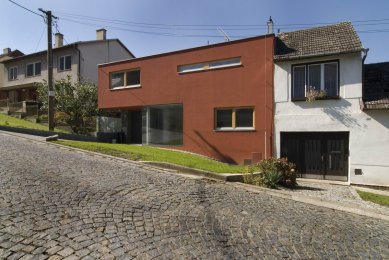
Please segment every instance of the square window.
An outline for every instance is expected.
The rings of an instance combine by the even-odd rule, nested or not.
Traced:
[[[127,86],[140,85],[140,70],[135,70],[131,71],[128,71],[126,77],[127,75],[126,84]]]
[[[216,111],[216,127],[217,129],[224,128],[232,128],[232,114],[233,110],[231,109],[219,109],[217,110]]]
[[[236,109],[236,127],[242,127],[244,128],[251,127],[249,128],[253,127],[253,109],[249,108],[245,108],[247,109]]]
[[[71,56],[69,55],[67,56],[61,56],[59,59],[59,70],[61,71],[66,70],[70,70],[71,68]]]
[[[123,87],[124,85],[124,73],[122,72],[120,73],[112,73],[111,76],[111,88]]]

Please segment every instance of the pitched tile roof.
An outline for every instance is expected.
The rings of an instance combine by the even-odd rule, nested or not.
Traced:
[[[274,59],[277,61],[297,59],[335,54],[348,53],[361,51],[363,48],[362,44],[355,30],[350,22],[344,22],[333,25],[325,26],[283,33],[278,34],[276,38],[275,51]]]
[[[363,98],[365,109],[389,109],[389,62],[382,62],[384,63],[366,64],[363,67]]]

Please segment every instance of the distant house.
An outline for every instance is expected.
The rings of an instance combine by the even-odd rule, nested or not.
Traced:
[[[278,34],[276,38],[275,52],[274,87],[275,106],[274,121],[275,130],[274,155],[286,157],[297,164],[298,170],[304,177],[345,181],[349,183],[377,185],[389,185],[389,138],[388,83],[387,64],[362,65],[367,52],[350,22],[333,25]],[[309,102],[305,101],[312,94],[316,95],[316,100]],[[365,72],[363,77],[363,67]]]
[[[273,71],[273,54],[274,34],[261,36],[178,51],[106,64],[99,65],[99,88],[98,101],[100,109],[121,113],[120,122],[109,132],[121,132],[122,136],[112,134],[111,138],[126,143],[136,143],[161,146],[198,153],[226,162],[242,164],[256,162],[260,159],[271,156],[272,140],[272,121],[273,93],[272,89]]]
[[[6,74],[4,74],[4,65],[2,62],[16,57],[23,56],[24,54],[18,50],[11,51],[11,49],[10,48],[7,48],[3,49],[3,54],[0,55],[0,87],[1,87],[4,81],[4,75],[8,75]],[[2,91],[0,91],[0,100],[6,99],[7,97],[7,93]]]
[[[97,83],[97,64],[133,58],[134,56],[123,44],[119,39],[106,39],[106,29],[101,29],[96,31],[96,40],[88,41],[82,41],[64,45],[63,44],[64,39],[62,34],[58,33],[55,36],[55,46],[53,50],[53,74],[54,80],[65,78],[70,75],[74,81],[80,79],[92,82]],[[47,80],[47,51],[42,51],[34,53],[15,57],[1,61],[4,66],[3,72],[5,76],[0,83],[0,95],[2,99],[6,99],[11,103],[16,103],[32,101],[37,101],[35,83],[40,82],[45,79]]]

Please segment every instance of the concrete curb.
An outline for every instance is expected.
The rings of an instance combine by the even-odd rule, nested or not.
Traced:
[[[46,137],[57,135],[58,135],[58,138],[63,139],[81,141],[95,141],[98,139],[96,138],[97,137],[72,134],[57,132],[40,130],[24,128],[11,127],[7,126],[0,126],[0,130],[9,132],[25,134],[37,136]]]
[[[165,169],[173,170],[184,173],[191,174],[204,177],[223,181],[234,182],[242,182],[243,180],[243,174],[218,173],[195,169],[170,163],[164,162],[144,161],[140,161],[140,163],[142,163],[158,167]]]
[[[221,174],[212,173],[207,176],[209,172],[198,170],[187,172],[184,173],[199,176],[195,172],[204,174],[203,178],[211,179],[220,181],[225,181],[225,183],[239,189],[244,189],[249,192],[258,193],[263,193],[280,198],[292,200],[299,202],[346,212],[374,218],[389,221],[389,216],[377,213],[367,212],[366,208],[362,208],[348,205],[347,206],[340,203],[326,201],[321,199],[299,195],[294,195],[283,191],[270,189],[247,184],[239,182],[232,182],[220,177]],[[95,152],[72,147],[59,144],[38,140],[15,134],[9,134],[7,131],[7,134],[34,141],[70,150],[117,160],[132,164],[144,169],[164,171],[166,173],[182,175],[176,167],[177,165],[165,163],[156,163],[150,164],[150,162],[138,162]],[[181,168],[181,169],[185,168],[193,170],[193,169],[185,167]],[[216,179],[212,177],[214,176],[218,177]],[[166,169],[165,166],[170,167]]]
[[[357,207],[355,206],[345,205],[341,203],[331,202],[327,201],[317,198],[299,195],[290,194],[286,192],[277,190],[272,190],[267,188],[241,183],[228,183],[226,184],[236,187],[234,188],[244,189],[250,192],[257,193],[264,193],[273,196],[293,200],[299,202],[305,203],[321,207],[324,207],[332,209],[365,216],[383,220],[389,221],[389,216],[382,214],[370,212],[366,210],[366,208]]]

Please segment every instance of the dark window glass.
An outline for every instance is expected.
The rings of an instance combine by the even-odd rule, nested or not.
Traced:
[[[122,87],[124,86],[124,74],[123,72],[121,73],[115,73],[111,74],[111,88]]]
[[[66,70],[70,70],[71,68],[71,56],[66,56],[65,59],[65,68]]]
[[[236,112],[236,127],[253,127],[253,109],[237,109]]]
[[[41,73],[41,63],[39,62],[40,63],[35,63],[35,71],[34,75],[40,75]]]
[[[324,88],[326,92],[327,96],[338,96],[338,74],[337,63],[331,63],[327,64],[324,64]]]
[[[299,66],[293,68],[293,90],[292,97],[295,98],[304,98],[305,96],[305,66]]]
[[[216,111],[216,128],[231,127],[232,127],[232,109],[221,109]]]
[[[66,57],[60,57],[59,62],[59,70],[64,70],[64,58]]]
[[[319,91],[321,88],[321,65],[319,64],[317,65],[310,65],[308,66],[309,74],[309,80],[308,87],[314,88],[315,90]]]
[[[26,69],[27,71],[27,76],[33,76],[34,74],[34,64],[28,64]]]
[[[135,71],[131,71],[127,72],[127,80],[126,85],[128,86],[135,85],[139,85],[140,83],[140,70],[133,70]]]

